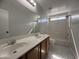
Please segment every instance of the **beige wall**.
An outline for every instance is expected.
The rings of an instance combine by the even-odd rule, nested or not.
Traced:
[[[49,23],[49,30],[50,36],[51,34],[53,38],[67,38],[67,25],[66,20],[59,20],[57,21],[53,21]]]
[[[60,38],[65,39],[67,38],[67,28],[68,28],[67,24],[67,20],[65,19],[63,20],[50,21],[49,23],[41,23],[40,26],[40,32],[42,33],[46,33],[50,35],[51,35],[52,38],[58,38],[62,39]]]
[[[72,26],[71,26],[73,33],[75,44],[75,48],[77,55],[78,59],[79,57],[78,58],[79,54],[79,20],[78,22],[79,16],[76,20],[76,18],[71,20],[72,22]],[[74,22],[74,20],[75,20],[75,21]],[[76,21],[77,21],[77,22],[76,23]]]

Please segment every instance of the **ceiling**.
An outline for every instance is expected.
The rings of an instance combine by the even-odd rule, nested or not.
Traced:
[[[76,10],[79,10],[79,0],[37,0],[41,7],[43,8],[44,12],[45,12],[49,15],[52,15],[61,13],[68,12]]]
[[[26,0],[16,0],[21,3],[20,3],[32,11],[34,12],[36,12],[41,15],[43,14],[45,15],[46,14],[46,15],[49,15],[50,16],[51,15],[61,14],[62,12],[63,14],[66,13],[67,14],[68,12],[76,11],[76,10],[78,11],[79,10],[79,0],[35,0],[37,2],[37,5],[34,7],[28,4],[28,2]],[[45,14],[44,13],[45,13]]]

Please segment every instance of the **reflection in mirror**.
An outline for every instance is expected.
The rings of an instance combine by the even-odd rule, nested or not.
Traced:
[[[7,37],[8,37],[9,29],[9,22],[8,15],[9,17],[8,12],[8,11],[3,9],[0,9],[0,39]]]
[[[29,22],[31,23],[27,24],[28,28],[27,27],[28,31],[27,29],[27,34],[31,34],[40,32],[40,27],[38,21],[32,21],[34,22]]]

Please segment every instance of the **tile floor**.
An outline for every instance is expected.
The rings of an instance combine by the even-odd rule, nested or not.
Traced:
[[[70,48],[66,46],[63,45],[58,45],[58,44],[55,45],[55,44],[52,43],[50,45],[48,56],[47,59],[75,59],[74,56],[71,50],[70,50]],[[51,41],[52,42],[52,41]]]

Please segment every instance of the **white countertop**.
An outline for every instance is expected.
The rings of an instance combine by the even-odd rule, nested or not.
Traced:
[[[5,54],[1,57],[0,55],[0,59],[17,59],[18,58],[29,51],[30,50],[37,45],[48,37],[50,36],[46,34],[41,34],[39,35],[40,37],[33,36],[27,37],[16,41],[18,42],[16,43],[21,42],[26,42],[26,44],[15,50],[17,51],[17,52],[13,54],[14,53],[7,55],[9,56],[4,56],[7,54]]]

